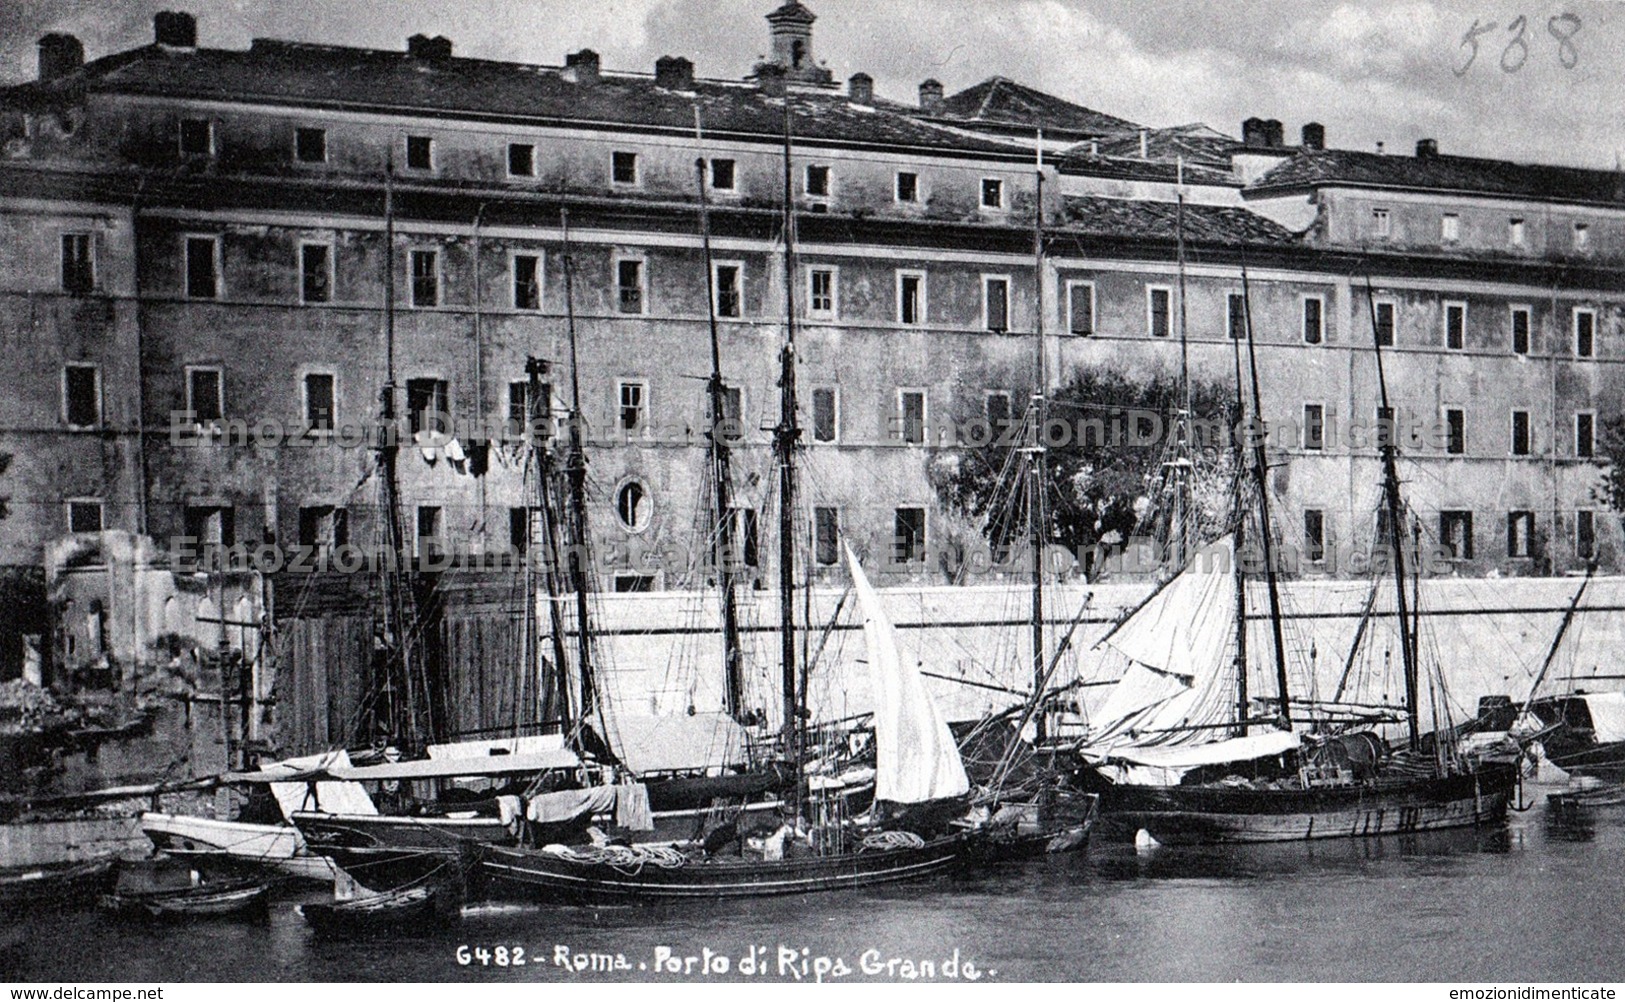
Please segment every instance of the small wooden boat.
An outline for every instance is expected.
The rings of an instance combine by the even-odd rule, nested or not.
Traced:
[[[28,866],[0,868],[0,904],[9,907],[69,904],[93,899],[111,886],[116,860],[109,856],[94,859]]]
[[[252,880],[233,880],[202,883],[194,887],[170,890],[116,893],[102,896],[101,903],[104,908],[121,914],[169,919],[265,915],[271,883]]]
[[[317,934],[325,936],[353,936],[375,934],[397,934],[447,925],[458,915],[455,897],[444,886],[421,884],[414,887],[364,896],[348,900],[303,904],[297,909]]]

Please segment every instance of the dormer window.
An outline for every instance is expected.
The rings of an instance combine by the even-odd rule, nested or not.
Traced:
[[[407,136],[406,141],[406,167],[411,170],[428,171],[433,170],[433,142],[431,137],[421,136]]]
[[[189,119],[181,119],[179,127],[179,151],[182,156],[193,157],[211,157],[214,151],[213,123],[207,119]]]
[[[612,153],[612,182],[617,185],[636,185],[638,181],[638,171],[637,156],[634,152],[616,151]]]
[[[326,130],[319,128],[296,128],[295,133],[295,158],[298,163],[316,164],[325,163],[327,159]]]

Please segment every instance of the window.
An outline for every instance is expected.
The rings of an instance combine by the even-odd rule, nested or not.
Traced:
[[[184,533],[200,545],[229,547],[235,544],[235,513],[233,507],[217,505],[186,505],[183,510]]]
[[[1445,302],[1444,307],[1444,332],[1445,346],[1452,350],[1462,350],[1465,345],[1465,326],[1466,304],[1461,302]]]
[[[829,197],[831,188],[831,168],[826,165],[816,165],[808,164],[805,169],[805,193],[810,197]]]
[[[744,393],[742,387],[725,385],[719,386],[722,409],[721,421],[731,424],[735,430],[727,434],[737,434],[741,431],[744,412]],[[709,420],[712,411],[710,395],[706,394],[706,409]]]
[[[508,145],[507,164],[507,171],[510,177],[530,177],[535,175],[535,147],[530,144],[513,143]]]
[[[986,395],[984,405],[990,432],[996,440],[1011,428],[1011,400],[1009,392],[993,391]]]
[[[213,122],[206,119],[181,119],[179,126],[179,150],[181,155],[191,157],[208,157],[214,154]]]
[[[1511,454],[1515,456],[1528,456],[1531,451],[1531,433],[1530,412],[1523,410],[1513,410],[1511,414]]]
[[[1302,300],[1302,328],[1304,343],[1309,344],[1321,344],[1324,334],[1324,301],[1322,297],[1308,296]]]
[[[1324,447],[1324,406],[1320,404],[1305,404],[1303,408],[1303,423],[1302,436],[1303,448],[1307,451],[1322,451]]]
[[[223,381],[221,369],[214,367],[189,367],[185,370],[186,380],[186,409],[191,415],[192,423],[201,424],[218,421],[223,417]]]
[[[1508,234],[1509,242],[1513,247],[1523,247],[1526,241],[1525,226],[1525,221],[1521,218],[1514,217],[1509,220]]]
[[[1070,282],[1068,286],[1068,303],[1069,329],[1072,334],[1080,336],[1091,336],[1094,332],[1094,305],[1095,288],[1093,282]]]
[[[416,510],[416,530],[417,552],[419,556],[427,556],[443,552],[444,545],[442,509],[438,506],[419,506]]]
[[[1441,240],[1445,242],[1456,242],[1459,238],[1459,216],[1452,213],[1446,213],[1441,218]]]
[[[836,313],[836,271],[830,268],[812,268],[808,274],[808,309],[810,314],[817,317],[833,319]]]
[[[321,128],[301,127],[295,129],[295,160],[301,163],[326,163],[327,157],[326,130]]]
[[[1390,446],[1396,443],[1398,430],[1396,426],[1395,412],[1392,407],[1379,406],[1376,410],[1375,421],[1376,427],[1375,444],[1379,447]]]
[[[1446,452],[1450,455],[1465,455],[1465,415],[1463,409],[1455,408],[1449,408],[1444,411],[1446,430]]]
[[[1573,314],[1574,342],[1574,350],[1576,358],[1589,358],[1594,356],[1596,314],[1594,310],[1576,308]]]
[[[522,434],[531,428],[532,422],[530,384],[529,380],[518,380],[508,383],[508,425],[515,433]],[[535,417],[538,421],[547,422],[552,413],[551,384],[541,381],[538,385],[538,397],[535,403]]]
[[[742,265],[735,263],[719,263],[715,263],[713,276],[715,295],[715,309],[718,317],[735,318],[742,316]]]
[[[406,380],[407,406],[410,433],[414,435],[424,431],[446,431],[450,422],[449,388],[447,381],[435,378],[418,378]]]
[[[710,162],[710,186],[713,190],[730,192],[735,190],[736,184],[736,162],[732,159],[713,158]]]
[[[984,178],[981,182],[981,207],[991,209],[1002,209],[1004,205],[1004,185],[1002,179]]]
[[[1527,355],[1531,348],[1531,311],[1528,307],[1520,306],[1510,307],[1510,331],[1511,349],[1514,354]]]
[[[99,368],[93,365],[71,364],[64,367],[63,387],[64,403],[64,418],[67,425],[75,429],[90,429],[100,425],[102,417],[101,392]]]
[[[102,502],[98,500],[69,500],[67,506],[68,532],[75,533],[100,532],[104,527]]]
[[[1594,558],[1596,551],[1595,513],[1590,510],[1578,510],[1576,516],[1575,549],[1577,557],[1587,560]]]
[[[1247,306],[1246,297],[1239,293],[1230,293],[1227,297],[1227,333],[1230,338],[1238,340],[1246,338],[1247,329]]]
[[[925,276],[923,272],[898,272],[897,279],[898,301],[898,321],[906,325],[920,325],[924,323],[925,307]]]
[[[1166,337],[1170,334],[1171,312],[1171,290],[1165,287],[1147,286],[1148,331],[1152,337]]]
[[[917,507],[898,507],[894,514],[893,553],[894,564],[924,563],[926,559],[926,532],[925,509]]]
[[[303,408],[306,427],[312,430],[333,430],[335,417],[335,376],[328,373],[309,373],[303,377]]]
[[[1009,331],[1009,278],[983,276],[984,296],[984,326],[987,330],[995,332]]]
[[[1534,528],[1534,513],[1530,511],[1512,511],[1507,516],[1507,557],[1512,558],[1526,558],[1531,556],[1531,544]]]
[[[1595,454],[1595,413],[1586,411],[1575,413],[1575,457],[1580,458],[1593,458]]]
[[[643,261],[635,259],[620,259],[615,262],[618,312],[625,314],[642,314],[644,310],[643,271]]]
[[[298,542],[300,546],[310,548],[320,552],[329,552],[334,547],[345,546],[348,542],[348,512],[346,508],[327,505],[300,507],[298,514]]]
[[[439,279],[438,252],[433,250],[415,250],[410,252],[411,282],[411,302],[414,307],[436,307],[439,303]]]
[[[1439,530],[1438,537],[1441,545],[1452,559],[1468,560],[1473,558],[1472,512],[1468,511],[1440,510],[1439,515]]]
[[[639,179],[637,153],[622,151],[614,151],[612,155],[612,180],[613,184],[630,186],[638,184]]]
[[[73,295],[89,294],[94,288],[94,273],[91,236],[86,233],[66,233],[61,236],[60,249],[60,277],[62,290]]]
[[[1576,252],[1584,253],[1590,249],[1590,229],[1588,224],[1578,222],[1573,225],[1573,247]]]
[[[1325,519],[1323,510],[1313,509],[1305,509],[1303,515],[1305,555],[1309,561],[1316,563],[1324,562],[1325,557]]]
[[[185,283],[186,297],[194,299],[216,299],[219,293],[218,266],[219,244],[216,237],[189,236],[185,240]]]
[[[912,172],[897,172],[895,179],[895,198],[898,203],[916,203],[919,199],[918,175]]]
[[[1391,222],[1390,211],[1386,208],[1373,208],[1372,213],[1372,218],[1374,235],[1379,238],[1385,239],[1391,236]]]
[[[648,593],[654,591],[656,580],[655,575],[650,573],[616,573],[613,578],[613,589],[615,593],[633,594],[638,593]]]
[[[332,294],[332,253],[329,245],[308,243],[300,246],[301,301],[308,304],[330,302]]]
[[[515,309],[524,310],[537,310],[541,308],[540,257],[534,254],[515,254],[512,259],[513,289],[513,304]]]
[[[528,553],[533,543],[539,543],[543,538],[541,521],[543,512],[541,508],[536,506],[514,507],[509,509],[509,548],[512,553],[522,556]]]
[[[428,171],[433,170],[433,141],[431,137],[421,136],[406,136],[406,166],[412,170]]]
[[[839,401],[837,388],[832,387],[819,387],[812,390],[812,410],[813,440],[818,443],[833,443],[838,441],[839,417]]]
[[[913,445],[925,444],[926,393],[922,390],[898,390],[898,408],[900,429],[903,443]]]
[[[649,523],[651,505],[647,489],[642,482],[634,479],[626,482],[620,486],[615,495],[615,508],[617,517],[622,527],[629,531],[638,532],[646,528]]]
[[[816,563],[821,566],[833,566],[839,562],[839,524],[838,509],[831,507],[815,507],[813,515],[814,557]]]
[[[754,508],[733,508],[732,513],[734,520],[734,538],[738,548],[740,563],[747,568],[758,568],[760,564],[760,531],[758,513]]]
[[[1395,344],[1396,304],[1391,301],[1375,301],[1373,305],[1373,314],[1376,343],[1382,347],[1391,347]]]
[[[646,428],[648,417],[647,402],[648,388],[646,383],[639,381],[623,381],[618,383],[617,391],[619,427],[623,432],[637,432]]]

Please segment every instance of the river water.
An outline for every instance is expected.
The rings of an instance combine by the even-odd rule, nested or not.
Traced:
[[[319,894],[287,894],[274,903],[268,920],[157,926],[84,909],[6,916],[0,938],[0,980],[78,982],[375,980],[478,981],[645,980],[873,980],[931,973],[961,980],[1228,980],[1617,981],[1625,978],[1625,806],[1562,812],[1547,804],[1547,787],[1527,786],[1523,796],[1539,803],[1501,828],[1375,839],[1225,848],[1161,848],[1142,853],[1127,845],[1095,843],[1088,852],[902,886],[795,898],[648,907],[473,909],[458,926],[403,940],[330,942],[315,938],[292,906]]]

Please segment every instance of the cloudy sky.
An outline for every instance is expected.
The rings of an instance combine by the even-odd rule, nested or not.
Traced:
[[[1491,0],[1329,2],[1306,0],[806,0],[817,14],[813,53],[841,79],[861,70],[871,74],[881,95],[910,101],[920,80],[935,75],[952,91],[1000,74],[1103,111],[1153,126],[1204,121],[1234,136],[1249,115],[1281,119],[1292,138],[1303,121],[1321,120],[1334,147],[1410,151],[1418,137],[1437,137],[1444,152],[1611,168],[1625,155],[1625,4]],[[776,0],[122,0],[0,0],[0,81],[17,82],[35,74],[34,39],[50,30],[78,34],[91,58],[150,41],[152,11],[171,7],[196,13],[202,46],[243,47],[255,36],[399,49],[413,32],[447,35],[459,54],[557,65],[567,52],[588,46],[602,53],[606,69],[650,69],[660,54],[687,54],[703,76],[738,77],[767,49],[765,14]],[[1477,56],[1463,40],[1477,25]],[[1556,34],[1574,35],[1569,48]]]

